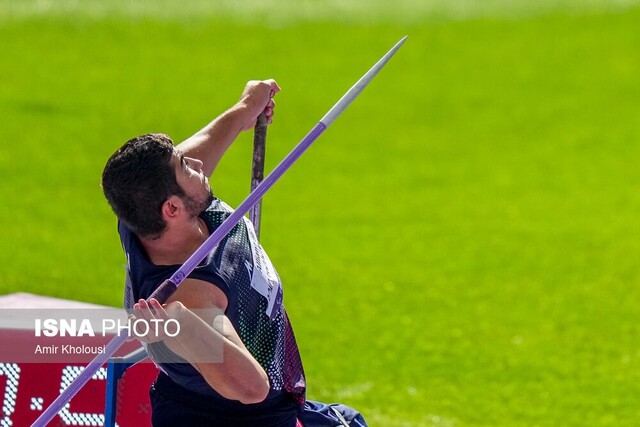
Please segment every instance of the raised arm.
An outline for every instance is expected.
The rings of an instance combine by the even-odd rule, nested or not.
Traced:
[[[217,166],[223,155],[237,137],[240,132],[251,129],[255,126],[257,116],[264,111],[267,118],[267,122],[271,124],[275,104],[272,97],[281,90],[274,79],[260,81],[249,81],[246,85],[241,97],[238,102],[194,135],[177,146],[187,157],[197,158],[203,162],[203,172],[210,177]]]

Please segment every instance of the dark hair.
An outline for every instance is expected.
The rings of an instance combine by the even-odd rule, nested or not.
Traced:
[[[186,194],[177,182],[173,166],[170,162],[174,149],[172,140],[165,134],[145,134],[128,141],[108,159],[102,175],[102,186],[105,196],[116,215],[138,236],[151,239],[159,238],[165,230],[166,224],[162,217],[161,208],[163,203],[172,195],[182,197]]]

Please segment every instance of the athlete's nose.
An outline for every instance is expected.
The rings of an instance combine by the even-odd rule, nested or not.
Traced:
[[[203,162],[201,160],[194,158],[187,158],[189,163],[193,169],[194,169],[200,172],[202,171]]]

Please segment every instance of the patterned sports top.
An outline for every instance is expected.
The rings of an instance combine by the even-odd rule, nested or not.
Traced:
[[[271,389],[266,400],[256,405],[275,410],[284,401],[302,405],[305,398],[305,379],[297,344],[282,301],[282,285],[278,274],[257,239],[250,221],[244,217],[221,242],[198,266],[188,277],[210,282],[224,292],[228,300],[227,315],[244,344],[268,375]],[[176,271],[179,266],[159,266],[151,263],[138,239],[121,221],[118,227],[122,244],[127,258],[127,282],[125,296],[125,307],[130,308],[141,298],[147,299],[159,285]],[[221,396],[207,384],[203,377],[189,363],[160,363],[159,367],[176,383],[185,388],[211,398],[210,408],[218,408],[223,411],[242,409],[239,402],[229,400]],[[233,209],[216,198],[211,205],[200,215],[212,233],[230,214]],[[169,350],[163,343],[156,343],[146,346],[152,356],[158,356]]]

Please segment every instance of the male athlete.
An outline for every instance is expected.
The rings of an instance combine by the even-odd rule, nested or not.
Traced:
[[[181,325],[182,332],[176,337],[162,336],[144,338],[149,353],[162,370],[151,389],[152,421],[155,427],[195,426],[330,427],[343,425],[367,426],[362,416],[352,409],[341,405],[326,405],[305,400],[305,378],[295,338],[282,302],[282,285],[276,271],[257,239],[249,220],[242,220],[181,284],[163,307],[154,299],[146,301],[156,288],[174,272],[232,212],[231,208],[212,195],[209,179],[224,153],[241,132],[253,128],[260,113],[264,111],[268,123],[272,122],[275,104],[272,97],[281,90],[274,80],[249,81],[237,103],[193,136],[175,147],[168,136],[161,134],[146,134],[128,141],[110,157],[103,172],[102,183],[105,196],[118,218],[118,229],[127,260],[127,283],[125,306],[136,309],[136,316],[151,319],[176,318]],[[208,356],[221,351],[221,361]]]

